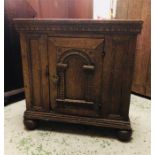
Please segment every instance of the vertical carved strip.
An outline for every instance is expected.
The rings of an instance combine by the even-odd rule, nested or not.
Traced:
[[[60,79],[60,85],[59,89],[58,98],[63,99],[64,99],[65,95],[64,96],[65,89],[64,91],[65,81],[64,76],[64,72],[62,69],[59,73]]]
[[[90,74],[87,74],[86,77],[86,84],[85,88],[86,86],[85,91],[85,99],[86,101],[90,101],[91,99],[91,93],[90,95],[91,91],[91,85],[90,78]]]
[[[58,85],[59,83],[58,90],[58,96],[56,96],[60,99],[64,99],[65,97],[65,71],[67,67],[67,64],[58,63],[57,66],[58,74],[59,78],[59,82]]]
[[[89,92],[88,87],[89,83],[88,80],[89,82],[88,77],[89,79],[88,75],[85,75],[86,79],[85,84],[85,100],[87,101],[89,98]]]
[[[91,80],[94,70],[94,66],[88,65],[84,65],[83,68],[85,71],[86,77],[85,92],[85,100],[87,101],[91,101],[92,99],[92,92],[93,88],[92,90],[93,84]]]
[[[91,77],[95,70],[95,66],[93,65],[84,65],[83,68],[85,72],[86,76],[86,81],[85,96],[85,100],[87,101],[91,101],[92,99],[92,93],[91,95],[92,91],[92,86]]]

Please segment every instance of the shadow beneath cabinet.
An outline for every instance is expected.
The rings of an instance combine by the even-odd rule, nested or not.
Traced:
[[[62,133],[72,134],[77,135],[88,136],[93,137],[97,137],[95,138],[100,137],[107,138],[116,139],[116,129],[107,128],[91,126],[87,125],[75,124],[59,122],[49,121],[51,122],[39,121],[39,125],[37,129],[37,130],[46,131],[52,131]]]

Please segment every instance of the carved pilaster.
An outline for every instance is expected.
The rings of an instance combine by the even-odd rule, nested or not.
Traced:
[[[65,97],[65,71],[67,67],[67,64],[65,64],[59,63],[57,66],[57,68],[59,79],[58,96],[59,99],[64,99]]]

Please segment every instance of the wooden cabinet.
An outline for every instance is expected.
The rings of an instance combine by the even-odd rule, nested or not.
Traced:
[[[55,37],[49,37],[48,41],[49,65],[50,89],[51,90],[50,94],[51,108],[56,111],[68,114],[71,114],[87,116],[98,116],[98,110],[100,105],[101,87],[101,73],[100,69],[102,68],[102,58],[104,42],[104,39],[81,38]]]
[[[101,21],[93,20],[52,20],[30,19],[26,20],[22,19],[16,19],[15,22],[16,29],[19,31],[21,44],[23,65],[24,80],[26,96],[26,104],[27,108],[24,115],[25,124],[27,128],[32,129],[36,128],[36,120],[49,120],[85,124],[118,129],[118,137],[123,140],[128,140],[131,135],[131,129],[129,117],[130,89],[131,89],[137,34],[141,31],[142,21],[134,21],[128,20],[124,21],[114,20]]]

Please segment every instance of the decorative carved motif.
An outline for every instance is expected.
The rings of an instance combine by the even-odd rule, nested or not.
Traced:
[[[88,55],[85,53],[79,50],[75,49],[69,49],[71,50],[66,50],[68,51],[64,52],[63,56],[62,54],[61,57],[59,59],[60,62],[62,62],[66,63],[71,56],[76,55],[82,58],[86,63],[91,65],[92,63],[92,62]]]
[[[65,75],[64,70],[62,70],[58,72],[58,76],[60,77],[60,84],[58,90],[59,88],[58,93],[58,98],[63,99],[65,98],[65,81],[64,77],[65,79],[64,75],[64,73]]]
[[[58,91],[58,99],[65,99],[65,71],[67,67],[69,67],[67,64],[68,62],[72,57],[73,56],[79,56],[80,60],[82,58],[84,60],[85,64],[81,69],[83,69],[86,76],[85,94],[85,99],[86,101],[90,101],[91,99],[91,90],[92,86],[90,85],[92,85],[91,78],[92,74],[95,70],[95,66],[91,64],[93,63],[92,62],[88,55],[85,53],[76,49],[71,49],[69,50],[68,50],[62,54],[59,58],[57,66],[58,76],[60,77],[60,81]],[[71,67],[73,66],[70,66],[70,68]]]

